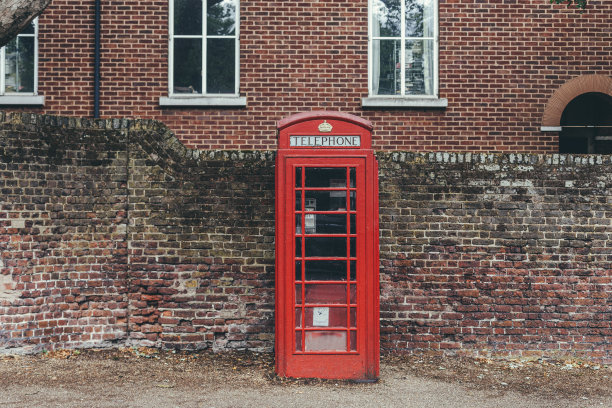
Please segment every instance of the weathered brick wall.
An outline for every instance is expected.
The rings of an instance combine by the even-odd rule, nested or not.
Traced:
[[[557,152],[557,133],[542,133],[539,129],[546,104],[556,90],[569,80],[582,75],[596,74],[612,76],[612,3],[608,0],[589,0],[587,10],[582,14],[564,5],[552,5],[546,0],[460,0],[439,0],[440,54],[440,96],[449,100],[447,109],[362,109],[360,100],[367,95],[368,1],[301,2],[241,0],[241,94],[248,100],[246,109],[218,108],[161,108],[158,102],[159,97],[168,95],[168,1],[102,1],[101,117],[137,117],[158,119],[167,124],[187,146],[202,149],[249,149],[270,150],[275,148],[275,124],[279,119],[298,112],[320,109],[343,111],[369,119],[374,125],[374,145],[377,150],[442,151]],[[93,2],[55,0],[40,19],[40,92],[47,98],[42,113],[76,116],[93,115]]]
[[[151,121],[112,120],[92,121],[28,115],[0,115],[0,349],[31,350],[44,347],[74,347],[115,344],[145,344],[171,348],[246,348],[269,351],[273,344],[274,274],[274,152],[187,150],[163,124]],[[608,156],[571,156],[380,152],[381,345],[385,349],[430,349],[472,353],[576,353],[612,362],[612,158]]]
[[[185,149],[166,128],[167,134],[153,130],[130,144],[130,209],[129,240],[131,292],[130,297],[130,337],[135,340],[170,347],[195,349],[211,347],[216,349],[235,348],[270,349],[273,343],[274,321],[274,155],[269,152],[199,152]]]
[[[125,137],[121,132],[99,129],[85,121],[23,114],[8,116],[0,111],[0,350],[15,347],[29,352],[53,346],[107,345],[125,339],[127,258],[126,235],[126,191],[127,185]]]
[[[575,352],[612,361],[612,156],[493,155],[433,153],[421,154],[394,153],[379,156],[381,171],[380,185],[381,217],[381,346],[390,349],[416,348],[485,351],[501,354],[520,353],[526,351],[567,353]]]

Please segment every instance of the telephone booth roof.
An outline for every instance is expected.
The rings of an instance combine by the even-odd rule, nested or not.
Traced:
[[[371,137],[372,125],[370,121],[350,114],[332,111],[314,111],[295,114],[281,120],[277,123],[278,131],[278,149],[309,148],[323,149],[328,148],[344,148],[371,149]],[[327,146],[311,145],[307,146],[303,145],[297,146],[289,140],[293,137],[302,137],[315,138],[320,141],[325,140],[330,141]],[[352,145],[337,143],[330,143],[334,141],[342,142],[349,139],[338,139],[342,137],[349,138],[352,136],[358,137],[358,145]],[[316,139],[308,139],[312,141]]]

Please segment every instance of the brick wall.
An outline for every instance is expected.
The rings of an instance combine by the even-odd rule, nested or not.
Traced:
[[[612,18],[612,2],[605,0],[590,0],[583,15],[564,5],[552,5],[546,0],[516,1],[440,0],[440,96],[449,100],[447,109],[361,109],[361,98],[367,96],[367,0],[299,3],[254,0],[241,2],[241,94],[247,98],[247,108],[160,108],[157,98],[168,95],[167,1],[106,1],[102,3],[101,116],[106,117],[134,117],[158,119],[166,123],[188,147],[204,149],[275,149],[275,122],[289,114],[318,109],[344,111],[369,119],[374,125],[374,147],[380,150],[443,151],[557,152],[557,133],[543,133],[539,130],[546,103],[563,84],[576,77],[589,74],[612,75]],[[45,107],[37,112],[74,116],[93,115],[93,3],[68,0],[55,0],[40,19],[40,91],[46,98]]]
[[[34,351],[51,346],[88,345],[107,345],[125,339],[127,258],[126,237],[126,191],[127,185],[125,136],[120,133],[96,128],[87,121],[22,114],[9,116],[0,113],[0,349],[16,347],[26,351]]]
[[[426,154],[395,153],[379,155],[381,171],[380,187],[381,217],[381,342],[384,349],[418,348],[518,354],[529,351],[551,353],[575,352],[612,361],[612,156],[516,155],[430,153]]]
[[[185,148],[162,123],[152,121],[112,120],[89,121],[46,116],[1,114],[0,125],[0,350],[36,350],[41,348],[144,344],[170,348],[246,348],[271,351],[273,343],[274,275],[274,153],[267,151],[196,151]],[[526,354],[574,353],[612,362],[612,201],[612,160],[610,156],[583,156],[380,152],[381,347],[385,349],[429,349],[471,353]]]

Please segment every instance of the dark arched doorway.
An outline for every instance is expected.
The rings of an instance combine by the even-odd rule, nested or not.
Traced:
[[[590,92],[578,96],[569,102],[565,108],[561,117],[560,123],[562,130],[559,136],[559,153],[598,154],[612,154],[612,96],[596,92]]]

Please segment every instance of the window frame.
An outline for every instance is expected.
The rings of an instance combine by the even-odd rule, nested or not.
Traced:
[[[434,24],[433,25],[433,37],[416,37],[406,36],[406,7],[405,0],[401,0],[401,12],[400,28],[401,32],[399,37],[386,37],[380,36],[374,37],[374,18],[373,13],[375,0],[368,0],[368,97],[362,99],[362,107],[446,107],[449,102],[445,99],[439,98],[439,0],[432,0],[434,4],[433,13]],[[399,94],[391,95],[380,95],[373,92],[375,79],[373,75],[374,69],[374,63],[373,59],[374,55],[373,44],[375,40],[400,40],[400,58],[402,62],[401,76],[400,81],[402,86]],[[433,62],[433,89],[431,94],[406,94],[406,66],[405,62],[406,58],[406,41],[427,41],[433,41],[432,64]]]
[[[240,0],[236,0],[236,12],[235,31],[233,35],[209,35],[207,32],[207,4],[209,0],[202,0],[202,33],[198,35],[174,35],[174,0],[169,0],[169,24],[168,28],[169,32],[168,57],[168,97],[160,97],[160,105],[165,106],[246,106],[246,99],[240,96]],[[214,38],[233,39],[235,43],[235,68],[234,93],[207,93],[207,79],[206,74],[207,57],[206,48],[208,39],[216,39]],[[188,38],[201,39],[202,43],[202,76],[201,93],[178,93],[174,92],[174,42],[175,38]]]
[[[38,91],[39,51],[39,22],[37,17],[30,22],[34,25],[34,33],[19,33],[15,38],[24,37],[30,37],[34,38],[34,53],[33,92],[6,92],[6,46],[0,47],[0,105],[44,105],[44,97],[38,95]]]

